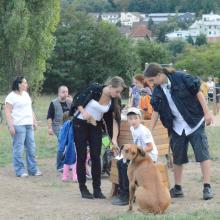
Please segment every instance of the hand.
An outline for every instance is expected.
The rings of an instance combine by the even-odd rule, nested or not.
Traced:
[[[210,113],[206,113],[204,117],[205,118],[205,122],[207,126],[211,125],[213,122],[213,118],[211,114]]]
[[[82,114],[84,120],[90,120],[91,116],[87,111],[83,111]]]
[[[37,121],[35,121],[33,125],[34,130],[36,130],[38,127]]]
[[[112,139],[112,144],[116,147],[118,147],[117,139],[113,138]]]
[[[16,132],[14,126],[12,125],[10,126],[9,127],[9,131],[12,137],[13,136],[14,136]]]
[[[54,135],[53,129],[52,128],[48,128],[48,134],[50,135]]]

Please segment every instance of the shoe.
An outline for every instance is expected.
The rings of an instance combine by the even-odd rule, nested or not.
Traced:
[[[209,200],[213,198],[214,196],[211,188],[209,187],[204,187],[203,192],[203,200]]]
[[[106,199],[106,198],[101,191],[94,191],[93,196],[95,198],[102,199]]]
[[[40,172],[39,170],[34,174],[32,175],[34,176],[42,176],[42,172]]]
[[[118,197],[114,197],[112,200],[112,205],[124,206],[129,204],[129,196],[128,195],[124,195],[124,196],[119,195]]]
[[[170,194],[171,198],[179,198],[184,197],[184,195],[182,189],[181,190],[177,190],[175,187],[170,190]]]
[[[57,172],[63,173],[63,168],[60,168],[56,170],[59,171]]]
[[[28,177],[28,174],[27,173],[23,173],[19,176],[17,177],[24,178]]]
[[[91,199],[93,199],[93,195],[91,194],[87,188],[82,190],[81,189],[81,194],[82,198]]]

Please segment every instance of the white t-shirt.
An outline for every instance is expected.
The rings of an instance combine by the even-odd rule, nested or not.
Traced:
[[[101,120],[103,117],[104,113],[108,112],[110,108],[111,104],[111,100],[108,105],[102,105],[98,102],[93,99],[89,101],[89,102],[84,109],[86,109],[84,110],[91,114],[96,121],[101,121]],[[83,115],[81,113],[78,117],[79,119],[83,119]]]
[[[144,126],[145,125],[140,124],[137,128],[131,127],[130,128],[132,135],[134,144],[135,144],[143,148],[145,148],[146,147],[148,143],[152,143],[153,147],[152,151],[148,152],[149,155],[155,163],[157,161],[158,153],[158,151],[156,145],[155,145],[153,137],[149,129]]]
[[[213,81],[209,81],[207,82],[208,88],[208,93],[212,93],[213,95],[215,84]]]
[[[23,91],[21,95],[18,94],[13,91],[6,97],[5,102],[6,103],[8,103],[12,105],[12,113],[11,115],[13,120],[13,124],[16,125],[33,125],[33,118],[32,103],[31,99],[28,93],[24,91]]]

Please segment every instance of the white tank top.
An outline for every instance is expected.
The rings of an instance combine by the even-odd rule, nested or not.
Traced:
[[[111,104],[111,100],[108,105],[102,105],[98,102],[93,99],[85,106],[84,110],[85,109],[90,115],[92,115],[95,120],[97,121],[101,121],[102,117],[103,119],[103,114],[109,111],[110,106]],[[76,118],[84,120],[83,115],[80,113],[78,117]]]

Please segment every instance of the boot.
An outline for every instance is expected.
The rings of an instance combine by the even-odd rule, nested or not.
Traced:
[[[63,182],[68,181],[69,173],[69,168],[70,166],[66,164],[64,164],[63,168],[63,172],[62,181],[65,181]]]
[[[77,174],[76,169],[76,162],[72,167],[72,178],[73,182],[78,182]]]

